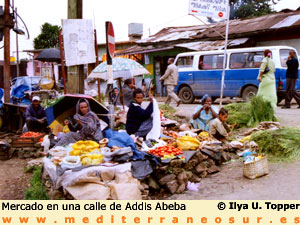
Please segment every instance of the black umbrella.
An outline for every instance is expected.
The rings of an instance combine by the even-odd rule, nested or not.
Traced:
[[[45,62],[55,62],[60,63],[61,60],[60,55],[60,51],[58,49],[54,48],[48,48],[50,49],[45,49],[34,59],[37,60]]]

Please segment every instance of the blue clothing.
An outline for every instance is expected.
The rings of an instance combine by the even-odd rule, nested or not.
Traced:
[[[47,119],[46,113],[44,109],[40,104],[39,107],[35,110],[32,104],[31,105],[27,107],[25,115],[27,121],[28,120],[37,121],[37,119]]]
[[[145,110],[138,104],[134,102],[131,102],[129,108],[127,115],[126,130],[128,134],[135,134],[139,129],[143,122],[149,119],[153,112],[153,103],[151,102]]]
[[[214,119],[213,115],[211,110],[210,109],[207,115],[205,110],[202,110],[200,114],[199,113],[199,117],[194,120],[195,119],[191,119],[190,124],[196,129],[200,129],[208,132],[209,130],[211,121]],[[193,114],[197,113],[199,110],[203,108],[203,105],[198,105],[200,106],[197,106]],[[218,114],[218,110],[215,106],[211,106],[211,107],[217,115]]]

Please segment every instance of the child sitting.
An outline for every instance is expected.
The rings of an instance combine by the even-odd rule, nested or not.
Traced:
[[[226,139],[229,135],[230,137],[230,129],[226,122],[226,120],[228,116],[228,112],[226,109],[222,108],[221,108],[218,115],[218,118],[214,119],[211,123],[210,129],[209,131],[210,135],[220,141],[226,141]]]

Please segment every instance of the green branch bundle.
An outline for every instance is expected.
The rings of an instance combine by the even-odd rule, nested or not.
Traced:
[[[269,130],[256,132],[251,135],[251,140],[256,142],[259,146],[260,151],[267,154],[276,160],[300,160],[300,130],[292,128],[283,128],[276,130]]]
[[[236,124],[236,128],[247,127],[253,127],[257,126],[258,123],[265,121],[276,121],[276,119],[274,115],[274,111],[271,105],[268,101],[264,101],[262,97],[255,97],[248,103],[235,103],[227,105],[224,108],[228,110],[229,113],[227,121],[230,124]]]

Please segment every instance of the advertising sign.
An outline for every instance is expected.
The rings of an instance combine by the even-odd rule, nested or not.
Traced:
[[[227,17],[227,7],[229,3],[228,0],[190,0],[189,3],[189,14],[192,15],[197,15],[202,16],[215,18],[226,19]]]

